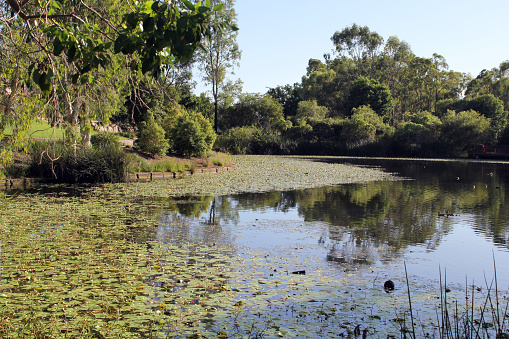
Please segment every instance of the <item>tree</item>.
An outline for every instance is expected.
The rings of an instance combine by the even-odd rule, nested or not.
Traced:
[[[350,27],[344,28],[341,32],[337,31],[334,34],[331,39],[338,53],[348,53],[354,60],[359,61],[364,58],[369,58],[373,59],[378,49],[383,44],[383,38],[375,32],[371,32],[367,26],[362,27],[354,24]]]
[[[165,137],[165,131],[155,120],[153,115],[150,111],[146,113],[148,115],[145,121],[140,124],[140,129],[137,143],[138,142],[141,150],[148,153],[152,155],[158,155],[162,156],[168,151],[169,147],[169,141]]]
[[[272,132],[286,130],[288,126],[288,121],[286,121],[283,115],[283,108],[280,103],[268,95],[250,94],[245,94],[240,97],[238,102],[234,104],[225,111],[224,116],[224,123],[227,129],[235,127],[246,126],[253,126],[268,131],[274,131]]]
[[[187,113],[178,117],[175,125],[171,131],[172,149],[179,154],[181,154],[189,157],[191,156],[200,157],[204,155],[212,149],[216,136],[211,124],[208,119],[204,118],[200,113],[191,114]]]
[[[296,117],[300,119],[311,119],[322,120],[326,118],[328,111],[327,107],[322,106],[318,106],[316,100],[312,100],[310,101],[299,101],[298,105]]]
[[[383,45],[383,39],[377,32],[371,32],[367,26],[362,27],[354,24],[350,27],[345,28],[340,32],[337,30],[331,38],[337,52],[341,55],[349,55],[353,60],[356,66],[356,76],[368,76],[372,77],[374,72],[374,65],[379,52],[379,48]]]
[[[389,118],[392,112],[394,103],[390,91],[387,86],[378,82],[377,80],[359,77],[350,90],[346,106],[348,116],[352,113],[352,109],[365,105],[370,106],[378,115]]]
[[[421,155],[425,154],[434,155],[432,152],[431,146],[439,140],[440,135],[441,121],[438,117],[427,111],[422,111],[404,115],[405,122],[400,123],[395,133],[394,138],[398,146],[410,155]]]
[[[220,95],[224,88],[228,74],[233,74],[233,69],[239,65],[239,61],[241,57],[241,53],[236,40],[238,32],[235,30],[226,31],[222,30],[213,30],[207,44],[205,44],[204,49],[199,50],[196,57],[203,76],[203,80],[211,86],[214,109],[214,128],[217,133],[219,125],[219,113]],[[212,0],[213,3],[217,3],[223,6],[223,10],[214,14],[216,19],[226,22],[235,27],[237,18],[237,15],[234,8],[235,0]]]
[[[293,116],[297,114],[297,110],[298,104],[302,99],[301,94],[302,86],[296,82],[292,87],[292,85],[278,86],[274,88],[270,88],[267,92],[270,96],[278,101],[283,107],[283,112],[286,117]]]
[[[442,118],[441,136],[442,148],[446,156],[463,156],[473,145],[486,143],[489,139],[489,133],[490,119],[487,118],[472,110],[458,112],[450,111]]]
[[[457,112],[473,110],[490,120],[490,133],[492,142],[496,142],[507,125],[507,111],[504,110],[504,105],[502,101],[491,94],[489,94],[467,99],[446,101],[440,104],[442,110],[451,110]]]

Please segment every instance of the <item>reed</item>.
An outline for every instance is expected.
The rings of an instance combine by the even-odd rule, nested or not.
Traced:
[[[426,333],[421,336],[415,329],[411,296],[407,271],[405,263],[405,269],[411,326],[411,331],[406,324],[401,325],[403,338],[410,336],[414,339],[420,337],[447,339],[483,339],[487,338],[504,339],[509,339],[509,335],[507,326],[509,305],[509,299],[506,303],[505,306],[501,307],[497,278],[495,258],[493,258],[494,278],[489,284],[485,276],[486,295],[482,304],[476,305],[474,301],[477,288],[473,283],[469,286],[467,280],[465,282],[465,304],[463,309],[460,309],[457,301],[449,303],[447,295],[449,291],[447,287],[447,271],[442,275],[441,267],[439,267],[440,298],[439,311],[437,309],[435,329],[437,329],[437,333],[432,334]]]

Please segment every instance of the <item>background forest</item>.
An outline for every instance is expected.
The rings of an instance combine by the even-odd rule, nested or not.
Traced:
[[[436,54],[429,58],[416,56],[405,41],[400,41],[395,35],[385,39],[369,29],[355,24],[334,33],[331,40],[336,52],[324,55],[324,61],[310,59],[301,83],[270,88],[265,95],[243,95],[232,106],[225,108],[222,122],[225,132],[219,139],[219,145],[233,152],[392,156],[452,157],[469,156],[475,144],[509,144],[507,130],[507,107],[509,96],[509,61],[502,62],[497,69],[484,70],[474,79],[468,74],[449,70],[445,58]]]

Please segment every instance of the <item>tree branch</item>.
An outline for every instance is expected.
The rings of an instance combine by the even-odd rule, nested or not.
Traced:
[[[97,15],[100,19],[104,21],[111,29],[113,29],[116,34],[118,34],[120,33],[114,25],[97,11],[86,4],[81,0],[80,3],[86,8],[90,11]]]

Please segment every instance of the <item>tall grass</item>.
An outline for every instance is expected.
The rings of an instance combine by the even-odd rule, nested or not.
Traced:
[[[211,164],[215,166],[227,166],[231,164],[231,159],[230,155],[225,153],[220,153],[212,152],[208,154],[207,155],[207,165]]]
[[[437,333],[431,335],[428,333],[421,335],[415,331],[410,289],[408,281],[408,275],[406,275],[407,290],[410,310],[410,315],[412,324],[411,329],[404,325],[401,326],[402,337],[406,338],[410,335],[413,339],[421,337],[448,339],[482,339],[486,338],[505,339],[509,339],[509,331],[507,324],[509,305],[508,299],[503,307],[500,303],[495,260],[493,257],[494,269],[495,275],[490,284],[485,277],[485,283],[487,291],[484,301],[481,305],[476,305],[474,301],[477,288],[471,283],[470,288],[466,280],[465,285],[465,305],[461,309],[457,301],[453,302],[448,302],[447,295],[449,291],[447,287],[447,276],[446,271],[442,277],[441,267],[439,269],[440,281],[440,299],[439,310],[436,315],[436,325]],[[405,275],[406,273],[406,263],[405,265]]]
[[[195,171],[196,165],[189,161],[178,159],[173,159],[173,158],[162,160],[158,162],[154,163],[147,162],[138,155],[134,155],[131,163],[129,168],[129,172],[137,173],[138,172],[176,172]]]
[[[120,147],[112,143],[105,143],[98,147],[87,147],[67,145],[62,141],[35,142],[30,151],[30,160],[28,174],[39,177],[58,182],[73,183],[86,183],[119,182],[125,181],[128,171],[129,166],[132,160],[130,156],[123,151]]]

